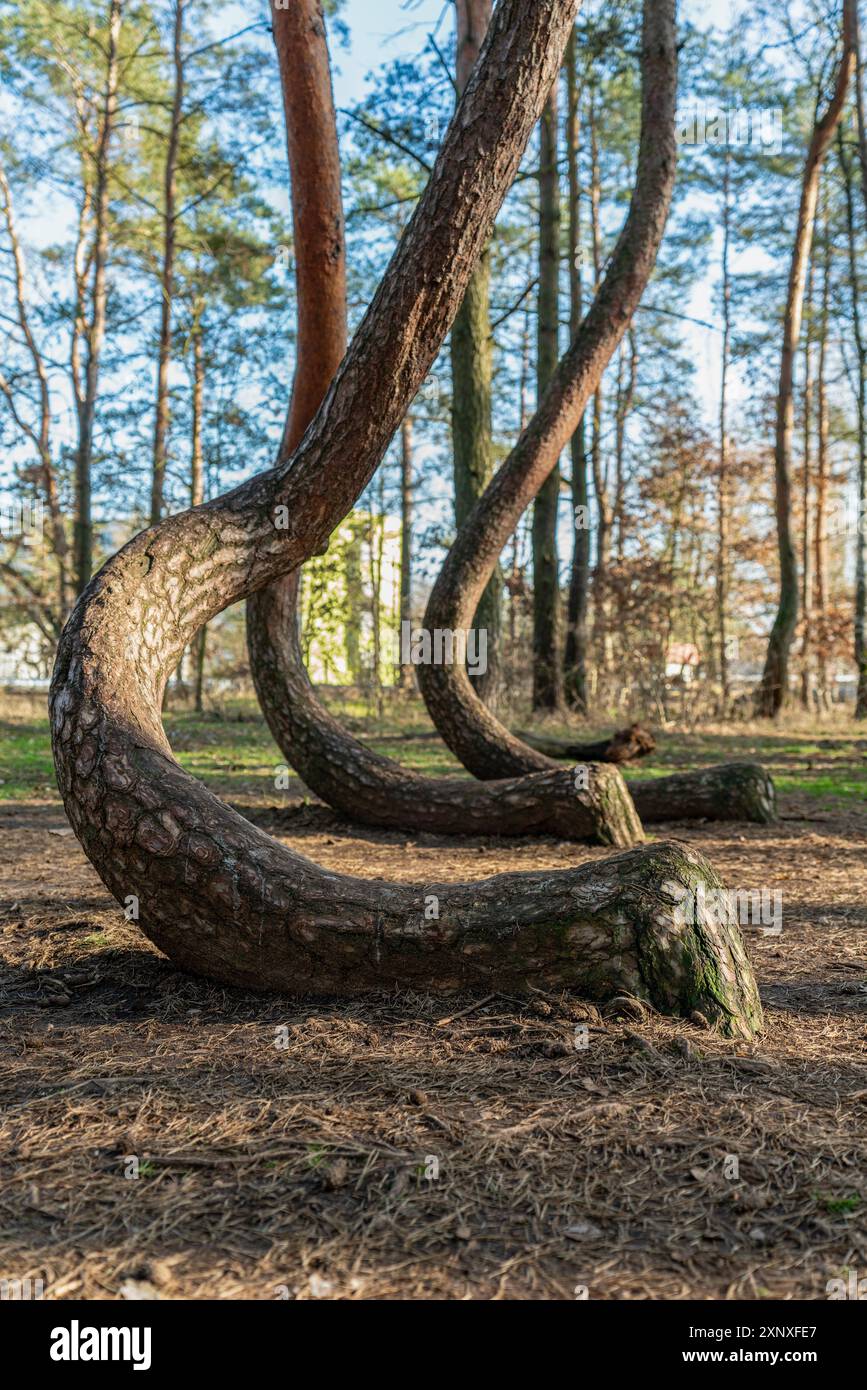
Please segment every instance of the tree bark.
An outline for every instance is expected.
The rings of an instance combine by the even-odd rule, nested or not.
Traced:
[[[568,596],[566,633],[564,647],[564,694],[567,704],[578,713],[586,714],[589,708],[587,683],[589,580],[590,574],[590,537],[585,418],[583,414],[571,441],[571,483],[573,514],[573,549]],[[580,97],[577,78],[577,31],[573,29],[567,50],[567,143],[569,202],[569,248],[570,338],[574,339],[578,332],[583,314],[583,294],[579,158],[580,150]]]
[[[801,704],[806,711],[812,709],[813,691],[813,675],[811,666],[813,586],[811,513],[812,485],[812,402],[814,386],[812,350],[813,260],[811,256],[808,268],[806,292],[806,316],[804,354],[803,411],[803,455],[801,557],[802,568],[801,583],[802,630],[801,659],[802,664],[801,683]]]
[[[560,488],[560,467],[557,461],[538,490],[533,510],[532,533],[533,576],[533,677],[532,704],[535,711],[557,712],[564,700],[559,644],[560,603],[557,528]],[[537,406],[541,403],[559,362],[560,194],[558,160],[558,80],[553,86],[541,121],[539,181],[540,188],[537,365]]]
[[[821,167],[842,113],[848,84],[855,65],[855,0],[843,0],[842,25],[842,57],[837,71],[833,95],[823,115],[815,123],[803,172],[799,210],[789,275],[784,323],[777,405],[775,452],[775,503],[780,575],[780,594],[777,612],[769,640],[763,675],[756,697],[756,714],[761,717],[774,717],[786,702],[790,650],[797,625],[799,601],[797,563],[791,528],[791,455],[794,414],[793,393],[795,355],[800,335],[806,272],[812,242]]]
[[[814,574],[816,666],[816,690],[820,709],[827,709],[829,701],[827,667],[828,613],[828,504],[830,481],[829,446],[829,413],[827,383],[827,370],[830,294],[830,252],[827,207],[827,196],[823,196],[822,234],[822,281],[816,389],[817,442],[814,535]]]
[[[347,341],[345,241],[340,162],[327,35],[321,0],[298,0],[289,10],[272,9],[273,29],[281,77],[291,181],[297,314],[296,363],[290,404],[278,459],[290,458],[316,414],[344,356]],[[295,623],[296,587],[283,590],[293,582],[288,574],[247,601],[247,640],[263,652],[272,640],[284,649],[273,653],[272,664],[290,666],[295,642],[295,630],[280,634],[269,613],[291,607]],[[277,721],[288,693],[264,684],[260,700],[275,699],[277,710],[262,709],[269,722]]]
[[[408,415],[401,424],[401,483],[400,487],[401,515],[400,622],[403,631],[403,624],[412,622],[412,540],[414,483],[413,470],[413,421]],[[398,664],[397,684],[404,689],[412,689],[411,668]]]
[[[609,600],[608,581],[613,515],[608,492],[608,468],[603,467],[601,441],[603,414],[602,374],[593,394],[591,464],[597,518],[596,531],[596,560],[593,579],[593,639],[596,659],[597,693],[600,685],[599,677],[606,677],[611,664],[611,639],[608,617]],[[588,118],[590,138],[591,171],[590,192],[591,218],[591,241],[594,276],[594,294],[599,290],[602,272],[601,235],[601,191],[595,85],[590,85]]]
[[[867,446],[865,442],[867,427],[867,398],[864,393],[867,380],[867,362],[863,347],[859,354],[859,455],[856,554],[854,646],[858,681],[856,696],[855,718],[867,718]],[[862,194],[867,212],[867,122],[865,118],[858,10],[856,4],[854,17],[856,58],[856,99],[858,147]],[[853,279],[853,295],[858,286]]]
[[[171,364],[177,231],[175,206],[177,169],[183,109],[185,77],[182,44],[185,0],[175,0],[173,35],[174,85],[164,175],[163,236],[163,257],[160,284],[161,305],[155,418],[153,447],[150,521],[153,526],[160,520],[163,512],[170,408],[169,389],[169,373]]]
[[[730,698],[728,631],[729,464],[728,429],[728,378],[731,338],[731,295],[730,250],[732,212],[731,195],[731,150],[727,143],[724,159],[723,188],[723,237],[721,262],[723,327],[721,350],[721,372],[719,406],[719,467],[717,487],[717,528],[716,597],[718,652],[722,716],[727,717]]]
[[[490,315],[490,255],[486,246],[474,270],[451,332],[450,347],[452,382],[451,416],[456,527],[461,527],[490,480],[493,470],[492,402],[492,339]],[[500,645],[502,618],[502,579],[498,566],[481,597],[473,622],[474,628],[487,633],[488,669],[477,681],[477,694],[495,708],[501,684]],[[492,0],[456,0],[456,87],[458,99],[462,95],[478,58],[491,17]]]
[[[205,497],[202,437],[205,373],[204,364],[204,351],[201,326],[197,321],[193,331],[193,388],[191,444],[191,481],[190,498],[192,507],[197,507],[204,502]],[[196,712],[203,712],[204,673],[207,637],[207,626],[203,625],[193,640],[194,670],[194,705]]]
[[[630,210],[604,278],[579,333],[561,362],[543,403],[453,545],[432,592],[425,618],[426,628],[461,630],[500,550],[540,483],[549,473],[597,387],[608,361],[626,332],[653,267],[667,217],[675,170],[676,37],[673,2],[645,6],[642,70],[642,131],[636,179]],[[419,682],[430,714],[444,741],[476,777],[486,780],[548,770],[557,764],[511,734],[478,700],[464,666],[419,666]],[[720,803],[716,817],[727,818],[730,808]],[[680,815],[680,807],[669,804],[668,817]],[[653,815],[655,798],[647,802]],[[639,785],[637,807],[642,815]]]
[[[329,873],[273,841],[220,802],[173,760],[159,717],[160,698],[168,674],[200,624],[256,588],[292,571],[323,543],[368,481],[437,354],[552,82],[575,14],[575,0],[500,0],[485,51],[415,214],[320,410],[290,460],[213,501],[142,533],[107,563],[79,601],[62,637],[51,693],[53,739],[58,778],[70,821],[102,879],[120,901],[137,898],[141,928],[179,965],[239,986],[342,995],[389,987],[526,989],[531,982],[582,988],[600,997],[628,990],[670,1013],[701,1012],[727,1035],[748,1037],[761,1027],[761,1007],[736,925],[705,909],[684,912],[684,894],[721,887],[709,867],[681,847],[658,845],[563,874],[513,875],[466,885],[391,885]]]

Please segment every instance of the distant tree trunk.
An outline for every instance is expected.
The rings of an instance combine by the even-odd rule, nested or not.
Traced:
[[[400,581],[400,625],[412,622],[412,541],[414,480],[413,475],[413,425],[411,417],[407,416],[401,425],[401,558]],[[398,662],[397,682],[403,689],[411,689],[413,685],[411,667]]]
[[[608,625],[608,576],[613,518],[608,491],[608,470],[602,459],[603,390],[600,380],[593,397],[593,435],[591,451],[592,472],[597,513],[596,556],[593,591],[594,609],[593,633],[597,675],[606,674],[611,664],[611,640]],[[590,131],[591,173],[591,239],[594,274],[594,294],[598,289],[601,277],[601,224],[600,215],[601,193],[595,87],[591,86],[588,116]]]
[[[728,422],[728,380],[731,334],[731,285],[730,262],[731,220],[731,151],[727,142],[724,162],[722,207],[723,217],[722,256],[721,260],[723,327],[721,350],[721,372],[719,406],[719,469],[717,485],[717,533],[716,600],[718,647],[722,715],[727,715],[730,699],[727,599],[728,595],[729,501],[729,471]]]
[[[859,453],[856,553],[854,645],[858,680],[855,714],[857,719],[867,718],[867,436],[867,399],[864,394],[867,387],[867,351],[861,323],[857,276],[852,268],[853,306],[858,326],[859,380],[858,409]],[[858,12],[855,6],[856,95],[858,146],[862,194],[867,212],[867,122],[865,118]],[[850,207],[850,248],[854,248],[854,218]],[[854,267],[854,251],[850,250],[851,263]]]
[[[107,274],[110,205],[109,188],[109,153],[116,120],[118,89],[118,48],[122,19],[122,0],[109,0],[105,80],[95,161],[94,200],[94,233],[92,253],[92,280],[90,315],[85,334],[86,354],[84,373],[84,393],[78,409],[78,437],[75,462],[74,565],[77,591],[82,592],[93,570],[92,474],[95,419],[101,355],[106,326]]]
[[[802,664],[801,687],[801,704],[806,711],[812,709],[813,689],[813,676],[811,662],[812,633],[813,581],[811,513],[812,505],[812,400],[814,388],[812,347],[813,291],[813,258],[811,254],[808,272],[806,295],[806,317],[804,355],[803,414],[803,460],[801,557],[802,571],[801,584],[802,630],[801,660]]]
[[[197,323],[193,335],[194,374],[192,403],[191,458],[191,506],[200,506],[205,500],[202,430],[204,398],[204,352],[201,327]],[[201,713],[203,709],[204,672],[207,637],[207,625],[203,624],[192,643],[194,660],[194,689],[195,711]]]
[[[830,294],[830,246],[826,196],[823,200],[822,282],[817,373],[817,453],[814,540],[815,625],[817,692],[820,708],[828,709],[827,643],[828,639],[828,586],[829,580],[828,547],[829,447],[829,414],[827,384],[827,366]]]
[[[340,161],[326,30],[321,0],[297,0],[289,10],[275,8],[272,0],[273,33],[281,74],[291,180],[297,305],[296,360],[291,399],[278,457],[281,462],[292,455],[321,404],[344,355],[347,343],[345,246]],[[295,586],[290,589],[290,576],[283,576],[267,589],[252,595],[247,602],[248,643],[252,644],[258,629],[260,647],[265,647],[269,639],[280,641],[276,626],[269,622],[269,609],[284,611],[291,597],[292,625],[297,622]],[[260,692],[260,702],[273,698],[281,703],[287,695],[269,687]],[[285,633],[283,658],[287,660],[294,641],[294,633]]]
[[[176,242],[176,179],[183,108],[185,75],[182,43],[185,0],[175,0],[174,13],[173,48],[174,82],[168,141],[164,171],[163,234],[163,250],[160,289],[161,306],[155,419],[152,460],[151,509],[150,519],[153,526],[160,520],[163,512],[170,408],[169,383],[172,349]]]
[[[564,693],[569,707],[585,715],[588,710],[587,667],[589,579],[590,571],[590,537],[585,418],[583,414],[571,441],[573,527],[573,551],[568,598],[567,623],[564,651]],[[577,38],[573,28],[566,59],[568,105],[567,122],[567,145],[569,192],[569,250],[570,338],[575,339],[583,314],[581,219],[581,196],[579,162],[580,146],[580,97],[577,78]]]
[[[490,255],[487,246],[476,266],[452,330],[450,345],[452,380],[452,438],[456,526],[461,528],[489,482],[493,469],[492,406],[492,339],[490,315]],[[498,566],[481,599],[472,626],[487,633],[488,670],[478,680],[478,694],[493,707],[497,703],[501,682],[499,651],[502,619],[502,578]],[[477,60],[491,18],[492,0],[456,0],[457,47],[456,86],[458,100],[462,95]]]
[[[627,338],[629,349],[629,361],[626,382],[622,381],[623,367],[623,344],[618,367],[617,407],[615,421],[616,432],[615,443],[615,479],[614,502],[612,510],[617,539],[616,551],[618,564],[623,564],[625,545],[626,443],[626,430],[628,418],[633,408],[638,368],[638,348],[634,330],[630,329]]]
[[[559,612],[560,604],[557,524],[560,488],[560,470],[557,462],[539,489],[534,506],[532,532],[533,574],[533,710],[555,711],[561,707],[563,695],[559,648]],[[537,401],[541,402],[559,361],[560,195],[558,161],[558,83],[554,83],[541,121],[539,181],[540,189],[537,378]]]
[[[777,532],[780,572],[780,594],[778,610],[769,641],[764,670],[756,701],[756,713],[764,718],[776,716],[786,700],[790,651],[797,623],[799,601],[797,563],[791,529],[791,460],[793,425],[793,389],[794,361],[800,334],[806,272],[812,242],[821,167],[842,113],[848,84],[855,65],[855,0],[843,0],[842,33],[843,52],[836,77],[833,95],[823,115],[815,123],[803,173],[799,211],[788,282],[777,405],[775,456],[775,487]]]
[[[48,515],[52,550],[57,563],[57,613],[52,625],[58,636],[71,601],[68,546],[51,442],[52,410],[48,370],[32,330],[26,295],[24,254],[18,234],[12,202],[12,195],[4,169],[0,164],[0,193],[12,260],[12,273],[18,324],[30,356],[37,382],[39,422],[37,429],[23,424],[24,430],[36,450],[39,460],[42,488]],[[13,405],[14,397],[12,386],[0,368],[0,391]]]

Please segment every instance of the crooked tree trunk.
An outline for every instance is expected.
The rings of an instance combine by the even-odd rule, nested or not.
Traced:
[[[774,717],[786,700],[790,651],[797,625],[799,601],[797,563],[791,527],[791,460],[794,414],[794,362],[800,335],[806,273],[812,241],[821,168],[842,113],[847,89],[855,63],[855,0],[843,0],[842,31],[843,53],[836,77],[834,92],[824,114],[815,123],[803,173],[799,210],[788,282],[777,405],[775,449],[775,502],[780,575],[780,599],[770,636],[762,679],[756,698],[756,713],[761,717]]]
[[[432,591],[424,623],[428,629],[465,630],[477,595],[483,587],[503,544],[542,482],[549,475],[628,327],[651,273],[666,221],[675,172],[676,35],[673,0],[645,6],[642,69],[642,124],[636,183],[627,218],[605,275],[581,328],[558,368],[544,401],[455,541]],[[468,770],[483,781],[552,769],[557,764],[510,733],[480,702],[463,665],[419,667],[419,682],[431,717],[444,740]],[[727,818],[730,807],[720,803],[717,818]],[[668,818],[682,814],[674,803],[668,807]],[[640,787],[636,806],[643,819]]]
[[[461,835],[473,830],[489,834],[548,833],[618,846],[639,843],[644,835],[623,780],[606,768],[590,769],[577,788],[573,772],[554,768],[524,785],[520,780],[484,787],[462,780],[419,777],[371,751],[343,729],[318,700],[308,679],[298,635],[300,579],[290,574],[248,601],[248,645],[252,675],[263,712],[282,753],[314,792],[337,809],[365,824]],[[320,225],[342,217],[339,196],[339,153],[333,112],[324,96],[329,67],[324,27],[305,23],[283,35],[283,62],[292,61],[292,82],[302,93],[312,91],[320,100],[311,114],[308,101],[287,106],[288,144],[291,158],[293,200],[309,213],[314,202]],[[309,247],[296,264],[297,299],[307,341],[318,324],[317,353],[298,352],[286,446],[296,446],[328,388],[345,346],[345,296],[342,321],[338,323],[336,303],[343,281],[335,274],[337,259],[344,260],[343,244],[338,248]],[[402,495],[404,499],[401,616],[409,619],[409,530],[405,499],[411,498],[411,427],[406,417],[402,424]],[[476,270],[461,308],[466,330],[468,308],[488,300]],[[476,359],[478,318],[473,333],[461,341],[467,370]],[[313,166],[330,170],[333,176],[308,187]],[[374,611],[374,671],[378,672],[378,613]],[[468,389],[461,397],[463,407],[478,406],[478,396]],[[297,151],[303,137],[308,164],[299,165]],[[464,47],[461,74],[464,85],[470,76]],[[319,307],[329,302],[332,312],[320,324]],[[331,351],[327,352],[323,336],[330,335]],[[466,482],[465,467],[455,473]]]
[[[720,885],[703,861],[677,846],[659,845],[563,874],[511,875],[469,885],[392,885],[329,873],[270,839],[219,801],[174,761],[160,720],[160,701],[167,677],[194,631],[223,608],[296,568],[322,545],[369,480],[442,343],[553,79],[575,15],[576,0],[500,0],[484,54],[413,218],[322,407],[291,459],[233,492],[145,531],[108,562],[80,599],[61,639],[51,694],[53,744],[59,783],[72,825],[100,876],[119,901],[137,898],[141,928],[179,965],[232,984],[315,993],[346,993],[394,986],[525,988],[531,982],[574,986],[602,996],[627,989],[669,1013],[699,1010],[729,1036],[749,1036],[761,1026],[761,1008],[737,928],[720,914],[684,911],[685,895]]]
[[[559,462],[555,464],[538,490],[533,509],[532,526],[533,582],[533,666],[532,701],[534,710],[555,711],[562,705],[563,689],[559,645],[559,607],[560,603],[557,528],[560,488]],[[560,201],[558,158],[558,83],[553,84],[540,126],[540,156],[539,269],[537,355],[537,406],[541,403],[559,361],[559,301]]]
[[[490,260],[487,246],[472,274],[463,303],[454,321],[450,342],[452,385],[451,416],[456,527],[461,527],[490,480],[493,470],[492,401],[492,337],[490,315]],[[476,629],[487,632],[488,668],[478,679],[478,693],[489,705],[496,706],[500,683],[500,645],[502,610],[502,579],[498,566],[481,597],[473,622]],[[491,17],[492,0],[456,0],[456,91],[459,100],[475,67]]]
[[[347,341],[345,240],[339,152],[327,36],[321,0],[297,0],[289,10],[272,10],[274,35],[282,84],[292,196],[297,314],[296,363],[291,398],[279,454],[281,461],[290,457],[319,408],[344,355]],[[283,588],[292,582],[290,575],[277,579],[272,590],[252,595],[247,604],[247,636],[258,633],[257,651],[274,642],[281,650],[273,652],[273,664],[290,664],[296,638],[294,628],[281,633],[268,619],[269,608],[295,607],[296,587],[284,595]],[[288,695],[267,685],[263,698],[282,704]],[[279,717],[263,707],[267,720]]]
[[[459,835],[474,834],[514,836],[535,832],[623,847],[640,843],[644,834],[621,775],[615,766],[599,764],[588,768],[588,777],[577,784],[573,769],[560,768],[512,780],[481,783],[463,778],[429,778],[408,770],[354,739],[321,704],[308,678],[297,634],[299,576],[295,575],[259,596],[259,622],[248,631],[251,669],[261,705],[275,741],[307,786],[327,803],[356,822],[395,829]],[[281,639],[281,634],[293,634],[289,642]]]

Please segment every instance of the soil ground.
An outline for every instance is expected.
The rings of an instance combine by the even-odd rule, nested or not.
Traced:
[[[226,990],[178,972],[128,923],[85,859],[52,788],[45,719],[36,706],[7,707],[0,729],[0,1279],[43,1279],[47,1298],[464,1299],[825,1298],[827,1280],[867,1271],[867,823],[863,734],[847,729],[666,731],[653,772],[760,754],[779,782],[783,819],[775,826],[679,824],[653,830],[699,847],[731,887],[783,892],[783,929],[779,937],[744,928],[765,1006],[766,1032],[754,1046],[734,1045],[690,1023],[655,1017],[612,1017],[571,996],[534,994],[530,999],[394,995],[355,1003],[291,1000]],[[365,876],[413,880],[562,867],[602,856],[606,851],[550,840],[452,839],[371,831],[339,820],[292,782],[286,792],[273,791],[278,755],[251,707],[206,718],[168,715],[178,756],[256,823],[324,865]],[[434,772],[451,767],[442,745],[411,737],[398,741],[369,726],[375,745]]]

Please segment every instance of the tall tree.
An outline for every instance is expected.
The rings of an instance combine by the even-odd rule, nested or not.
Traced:
[[[492,405],[492,338],[490,312],[490,248],[486,247],[476,266],[452,330],[450,344],[452,384],[452,435],[456,526],[461,528],[489,481],[493,471]],[[456,97],[460,100],[479,55],[491,17],[492,0],[456,0]],[[479,694],[491,704],[496,703],[500,678],[500,635],[502,616],[502,579],[498,568],[483,594],[473,621],[475,627],[487,632],[488,670],[480,679]]]
[[[399,615],[402,633],[406,623],[412,623],[412,541],[414,480],[413,439],[413,424],[411,416],[407,415],[401,426],[400,493],[401,537],[400,588]],[[411,666],[402,664],[398,668],[398,683],[406,688],[411,685]]]
[[[790,266],[785,309],[776,414],[775,461],[775,503],[780,580],[779,604],[768,645],[762,679],[756,695],[756,714],[771,718],[781,710],[787,695],[790,650],[797,625],[799,602],[797,561],[792,533],[792,499],[791,460],[794,419],[794,363],[800,336],[807,265],[812,244],[821,168],[843,111],[847,88],[855,66],[856,32],[856,0],[843,0],[842,21],[842,55],[837,69],[832,96],[821,116],[817,114],[803,171],[798,215]]]
[[[534,505],[532,531],[533,575],[533,709],[555,712],[561,705],[563,693],[559,646],[560,604],[557,529],[560,488],[560,469],[557,463],[540,488]],[[560,197],[560,183],[558,161],[558,81],[552,87],[540,125],[539,200],[539,271],[537,349],[537,402],[541,402],[559,361]]]
[[[185,65],[183,49],[183,33],[185,0],[174,0],[172,54],[174,77],[164,171],[162,221],[163,234],[162,265],[160,279],[160,318],[155,419],[153,443],[150,519],[153,525],[161,519],[163,509],[170,405],[169,390],[169,374],[171,366],[177,235],[176,204],[176,186],[185,86]]]
[[[722,192],[721,296],[723,328],[722,332],[718,426],[719,464],[717,484],[717,545],[716,590],[718,656],[722,713],[728,711],[730,696],[728,632],[729,511],[730,499],[728,420],[728,385],[731,345],[732,319],[732,297],[730,259],[732,211],[731,178],[731,153],[727,142],[724,158]]]
[[[858,408],[859,449],[857,516],[854,643],[858,682],[856,698],[856,718],[867,718],[867,443],[865,439],[867,403],[865,399],[865,377],[867,366],[857,298],[853,298],[853,308],[858,329],[859,383]],[[856,4],[854,17],[856,60],[856,105],[859,161],[863,201],[867,212],[867,120],[865,114],[863,83],[863,55],[861,50],[858,9]],[[850,253],[854,243],[853,211],[847,207],[850,222],[849,237]],[[851,273],[853,296],[857,296],[857,280],[853,269]]]
[[[99,115],[93,186],[93,219],[94,223],[90,314],[85,326],[84,390],[78,405],[78,443],[75,462],[74,562],[77,590],[82,591],[91,576],[93,565],[92,473],[94,449],[94,432],[102,350],[105,337],[109,240],[109,163],[117,116],[119,62],[118,57],[124,0],[110,0],[108,12],[104,89]]]
[[[588,711],[587,679],[589,582],[590,578],[590,537],[585,418],[583,414],[571,442],[571,484],[573,515],[573,549],[568,596],[566,636],[564,647],[564,694],[569,705],[581,714]],[[579,163],[581,141],[580,118],[580,94],[577,70],[577,30],[573,29],[566,55],[567,97],[567,127],[566,132],[569,198],[569,258],[570,336],[575,339],[583,314],[581,189]]]

